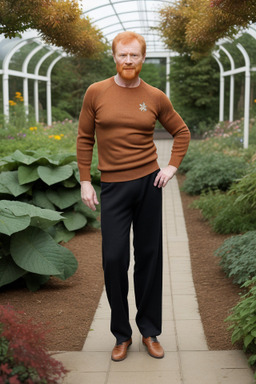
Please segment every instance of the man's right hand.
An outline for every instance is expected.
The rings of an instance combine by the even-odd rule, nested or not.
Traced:
[[[100,204],[99,203],[97,197],[96,192],[92,185],[90,181],[81,181],[81,197],[84,204],[94,211],[96,210],[95,204],[96,205]]]

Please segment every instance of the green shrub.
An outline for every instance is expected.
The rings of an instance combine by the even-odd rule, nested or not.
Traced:
[[[232,335],[232,343],[239,341],[243,341],[243,347],[245,352],[249,352],[251,354],[249,358],[249,364],[254,365],[256,362],[256,277],[253,277],[252,279],[245,282],[241,287],[249,289],[247,293],[241,297],[241,299],[238,303],[232,310],[232,314],[225,320],[231,323],[229,330],[233,330]]]
[[[253,165],[251,169],[249,171],[243,178],[239,180],[239,182],[233,185],[230,191],[230,193],[234,193],[237,197],[236,202],[238,203],[242,202],[245,206],[246,205],[252,209],[256,208],[256,165]]]
[[[53,121],[57,121],[61,122],[65,120],[66,119],[72,120],[72,117],[68,112],[57,107],[52,106],[52,119]]]
[[[247,231],[256,230],[256,211],[251,209],[251,206],[244,201],[238,201],[237,195],[229,193],[225,193],[219,190],[215,191],[209,191],[209,193],[202,193],[199,199],[195,201],[192,205],[193,208],[200,209],[203,216],[210,224],[215,232],[223,234],[229,234],[233,233],[236,234],[243,233]]]
[[[182,162],[179,167],[179,173],[184,174],[186,174],[189,170],[193,169],[193,165],[196,164],[197,161],[200,161],[201,154],[199,150],[199,146],[197,145],[193,145],[193,143],[191,143],[185,156],[182,161]]]
[[[234,283],[238,284],[242,284],[256,275],[256,259],[255,255],[256,249],[256,231],[250,231],[242,235],[234,236],[224,241],[224,243],[215,251],[215,255],[220,258],[220,265],[228,277],[232,278]]]
[[[244,175],[248,164],[241,158],[236,158],[215,153],[201,155],[193,164],[193,167],[189,170],[182,188],[185,192],[191,195],[200,194],[202,191],[211,189],[212,190],[219,189],[225,191],[230,187],[233,181]]]
[[[245,212],[242,205],[237,203],[230,197],[227,198],[227,204],[224,209],[220,211],[216,217],[212,221],[212,226],[214,231],[218,233],[227,234],[231,234],[231,233],[235,234],[244,233],[248,231],[256,230],[256,210],[249,210]],[[234,202],[233,204],[232,199]]]
[[[212,219],[216,217],[221,210],[223,210],[228,203],[229,198],[228,200],[227,194],[219,190],[213,191],[209,190],[211,191],[207,192],[203,191],[200,196],[200,198],[194,201],[191,205],[192,208],[200,209],[201,212],[204,218],[212,223]]]

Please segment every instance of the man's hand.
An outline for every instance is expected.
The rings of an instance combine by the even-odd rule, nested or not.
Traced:
[[[95,209],[97,208],[94,206],[99,204],[95,190],[92,185],[90,181],[81,181],[81,197],[84,204],[94,211],[97,210]]]
[[[165,187],[170,179],[174,176],[177,170],[177,169],[175,166],[169,165],[167,167],[160,170],[156,177],[154,182],[154,186],[157,186],[158,188]]]

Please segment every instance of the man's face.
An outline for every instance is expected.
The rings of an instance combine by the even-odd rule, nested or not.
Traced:
[[[139,74],[141,70],[143,64],[145,60],[145,55],[142,55],[140,43],[136,39],[124,45],[122,42],[117,43],[115,52],[114,56],[114,60],[116,64],[116,68],[119,75],[125,80],[132,80],[136,78]]]

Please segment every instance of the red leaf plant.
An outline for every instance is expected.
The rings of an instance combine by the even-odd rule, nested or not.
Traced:
[[[62,363],[51,357],[45,345],[45,338],[46,332],[42,324],[35,324],[32,319],[25,319],[25,313],[20,311],[16,311],[13,307],[0,305],[0,384],[19,384],[23,383],[28,384],[59,384],[67,372]]]

